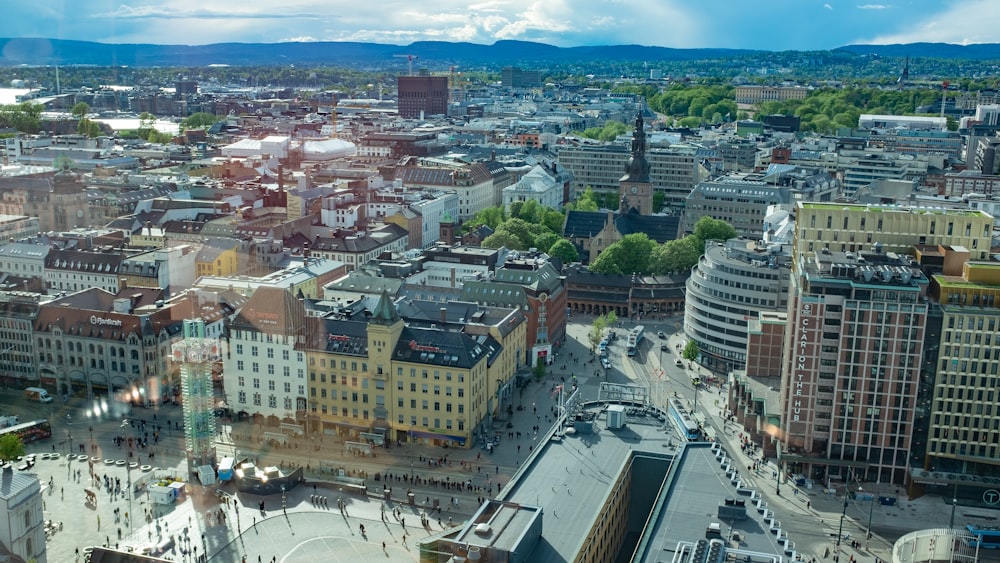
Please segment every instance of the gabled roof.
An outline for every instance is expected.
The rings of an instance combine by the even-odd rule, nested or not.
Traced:
[[[591,238],[600,232],[606,224],[608,211],[569,211],[565,223],[563,236],[574,238],[580,237],[585,238]]]
[[[231,328],[238,330],[242,329],[274,334],[297,335],[304,331],[305,310],[303,304],[294,297],[291,292],[281,288],[268,286],[260,286],[254,292],[234,320]]]
[[[636,233],[644,233],[659,244],[676,239],[678,235],[680,223],[680,216],[642,215],[634,213],[618,214],[615,220],[615,227],[623,236]]]

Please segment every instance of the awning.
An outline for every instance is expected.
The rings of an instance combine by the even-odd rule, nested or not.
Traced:
[[[461,436],[455,436],[421,431],[411,430],[410,433],[413,437],[435,440],[448,440],[457,442],[461,444],[465,443],[467,437]]]

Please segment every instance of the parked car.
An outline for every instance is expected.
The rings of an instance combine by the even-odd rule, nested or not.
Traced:
[[[676,366],[681,367],[683,367],[684,364],[682,359],[680,358],[675,358],[674,362]]]
[[[660,346],[660,350],[663,351],[669,352],[669,345],[667,344],[663,344]]]
[[[607,356],[601,358],[601,362],[602,366],[606,369],[610,369],[611,367],[611,363]]]
[[[666,339],[667,337],[666,333],[663,331],[658,331],[657,334],[658,338],[661,339]]]

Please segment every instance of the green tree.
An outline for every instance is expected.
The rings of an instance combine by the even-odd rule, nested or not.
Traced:
[[[155,130],[156,117],[148,112],[142,112],[139,116],[139,126],[137,132],[139,137],[143,139],[148,139],[149,135]]]
[[[496,230],[499,225],[507,219],[506,213],[501,205],[496,207],[489,207],[481,210],[474,215],[472,219],[468,221],[463,225],[463,229],[467,232],[482,225],[486,225],[492,229]]]
[[[482,241],[481,246],[485,248],[499,248],[504,247],[510,250],[528,250],[518,237],[508,232],[495,232]]]
[[[590,270],[599,273],[615,274],[650,273],[650,256],[656,246],[656,242],[650,239],[645,233],[636,233],[627,235],[601,252],[590,267]]]
[[[210,113],[204,112],[196,112],[187,117],[180,122],[180,129],[182,130],[208,128],[221,118],[220,117]]]
[[[526,249],[536,247],[535,240],[537,235],[540,234],[540,225],[530,223],[520,218],[511,218],[503,223],[496,229],[496,233],[508,233],[513,235],[521,241],[521,248]]]
[[[597,211],[599,206],[596,200],[595,194],[591,187],[587,186],[584,192],[579,196],[575,202],[566,203],[565,209],[569,211],[573,210],[578,211]]]
[[[543,212],[540,222],[542,226],[554,233],[561,233],[565,222],[565,215],[561,212],[543,207]]]
[[[696,361],[700,353],[700,348],[697,342],[692,339],[687,342],[681,353],[682,358],[689,361]]]
[[[100,136],[102,132],[99,124],[96,122],[87,118],[81,118],[78,123],[77,128],[77,132],[82,135],[92,138]]]
[[[725,221],[715,219],[709,216],[702,216],[696,223],[693,230],[693,235],[699,242],[699,253],[704,252],[705,242],[710,241],[723,241],[728,240],[737,236],[736,230]]]
[[[604,315],[597,316],[594,320],[588,335],[588,339],[591,345],[591,350],[596,351],[600,342],[604,337],[604,331],[607,327],[612,326],[617,321],[617,317],[614,312],[610,312]]]
[[[82,102],[77,102],[71,109],[71,115],[79,119],[84,119],[89,112],[90,108],[89,104]]]
[[[12,461],[25,454],[25,448],[21,438],[13,434],[0,435],[0,461]]]
[[[578,251],[572,243],[565,239],[560,239],[551,246],[548,251],[549,255],[557,257],[562,260],[564,264],[567,264],[578,261],[579,257]]]
[[[31,102],[24,102],[16,105],[8,105],[0,107],[0,127],[16,129],[21,132],[33,134],[38,132],[40,128],[43,105]]]
[[[696,264],[703,251],[703,244],[693,236],[689,235],[680,239],[668,241],[656,248],[650,258],[652,272],[656,274],[672,274],[687,271]]]
[[[535,238],[535,246],[539,251],[546,252],[559,241],[562,240],[560,236],[552,232],[544,232]]]

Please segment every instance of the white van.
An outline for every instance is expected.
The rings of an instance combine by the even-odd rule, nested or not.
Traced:
[[[52,402],[52,398],[45,389],[37,387],[30,387],[25,389],[24,394],[25,398],[34,401],[42,403],[48,403]]]

